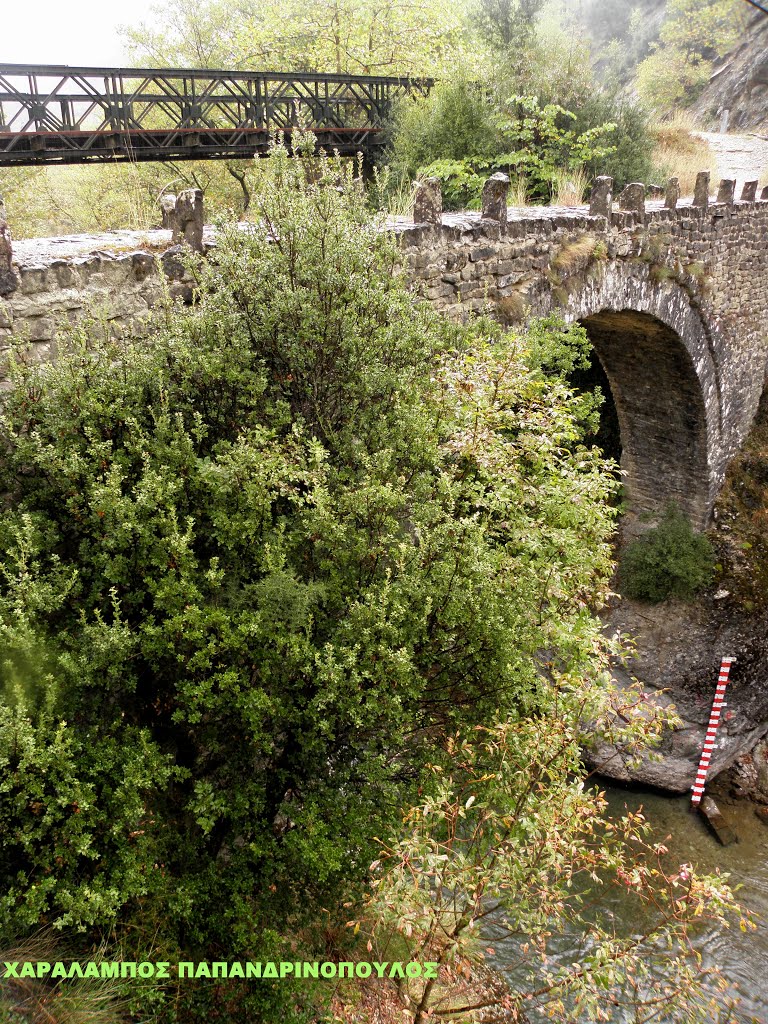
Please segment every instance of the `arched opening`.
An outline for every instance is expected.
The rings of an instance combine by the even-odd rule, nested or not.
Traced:
[[[683,341],[671,327],[649,314],[628,309],[599,311],[582,319],[598,361],[590,373],[599,384],[602,375],[610,390],[602,385],[607,398],[601,443],[607,453],[615,457],[618,446],[629,510],[635,514],[660,511],[669,500],[675,500],[697,528],[705,525],[708,516],[709,480],[707,457],[707,424],[704,398],[695,366]],[[618,426],[618,444],[614,435]]]

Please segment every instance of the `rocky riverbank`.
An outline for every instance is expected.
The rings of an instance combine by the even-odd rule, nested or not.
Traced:
[[[632,764],[617,751],[603,747],[592,760],[601,772],[620,781],[632,781],[679,793],[689,790],[695,776],[715,688],[721,656],[735,657],[710,770],[710,780],[726,770],[733,790],[768,803],[768,395],[766,391],[751,432],[740,454],[733,460],[715,509],[714,521],[709,533],[716,555],[715,577],[707,590],[691,603],[669,600],[655,606],[622,598],[606,610],[606,629],[636,641],[636,652],[626,665],[616,669],[616,681],[621,687],[637,677],[653,700],[665,706],[673,703],[681,720],[679,727],[667,735],[659,749],[660,760],[645,756],[639,764]]]

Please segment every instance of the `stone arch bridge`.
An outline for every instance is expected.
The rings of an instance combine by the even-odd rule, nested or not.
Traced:
[[[415,286],[430,300],[454,316],[463,316],[490,305],[508,322],[557,310],[584,325],[609,383],[621,434],[622,461],[630,507],[634,512],[657,511],[668,499],[675,499],[698,528],[707,524],[728,464],[749,431],[765,384],[768,355],[768,187],[757,200],[757,182],[746,183],[740,200],[734,198],[734,181],[721,181],[716,197],[709,196],[709,173],[701,173],[694,198],[680,201],[675,178],[660,197],[646,201],[644,185],[629,185],[613,204],[610,179],[598,179],[589,207],[559,209],[544,207],[506,210],[503,175],[486,183],[482,214],[438,215],[437,181],[423,184],[417,197],[415,219],[421,223],[396,225]]]
[[[506,180],[497,175],[486,184],[481,213],[442,214],[437,181],[422,182],[417,191],[414,220],[393,222],[414,289],[451,316],[466,317],[489,307],[508,323],[557,310],[584,325],[610,385],[621,434],[622,462],[631,510],[654,511],[673,497],[698,527],[706,526],[729,462],[747,435],[764,387],[768,354],[768,188],[756,199],[756,183],[748,183],[736,201],[732,182],[722,182],[716,197],[710,197],[708,174],[701,174],[694,199],[679,200],[673,178],[665,197],[646,201],[644,186],[632,185],[612,204],[609,179],[599,179],[589,207],[506,209]],[[162,290],[161,267],[171,280],[171,290],[184,291],[181,267],[171,248],[159,261],[141,246],[167,249],[172,237],[166,231],[76,240],[38,240],[0,249],[0,350],[14,333],[28,338],[45,358],[53,354],[57,324],[62,317],[70,321],[95,304],[119,328],[132,321],[134,331]]]

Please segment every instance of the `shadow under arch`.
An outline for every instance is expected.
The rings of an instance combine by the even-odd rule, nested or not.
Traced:
[[[631,308],[617,309],[605,308],[578,319],[587,334],[608,380],[615,409],[621,438],[621,465],[630,513],[657,512],[670,500],[676,501],[696,528],[706,526],[711,506],[711,494],[708,449],[708,413],[702,381],[688,347],[675,329],[651,313]]]

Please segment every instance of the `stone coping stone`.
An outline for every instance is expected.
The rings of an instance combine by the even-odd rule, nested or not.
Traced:
[[[105,258],[138,251],[153,251],[161,253],[172,245],[172,232],[166,229],[152,228],[147,230],[119,230],[99,233],[13,240],[13,262],[21,269],[46,266],[56,261],[71,260],[97,254]],[[605,217],[590,215],[588,204],[567,207],[555,206],[507,207],[507,236],[518,237],[530,230],[547,232],[561,228],[588,230],[606,230]],[[432,232],[444,232],[457,241],[491,235],[494,222],[483,221],[480,211],[444,212],[441,225],[431,224],[415,225],[410,217],[392,217],[385,222],[386,227],[407,242],[416,244]],[[731,210],[761,208],[765,202],[738,200],[726,207],[711,200],[708,210],[692,207],[692,197],[679,199],[677,210],[667,210],[663,199],[648,199],[645,204],[645,220],[674,221],[682,214],[686,216],[719,217]],[[614,226],[630,228],[635,215],[621,213],[614,202]],[[204,228],[204,249],[214,248],[216,242],[216,229],[209,225]],[[244,231],[252,229],[252,223],[242,222],[237,226]]]

